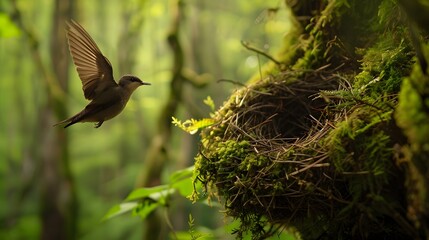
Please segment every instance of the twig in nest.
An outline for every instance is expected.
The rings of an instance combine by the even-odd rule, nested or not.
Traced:
[[[223,82],[227,82],[232,83],[236,85],[243,86],[241,87],[246,87],[246,88],[248,87],[244,84],[237,81],[236,81],[229,79],[221,79],[217,80],[218,83]]]
[[[251,51],[253,51],[264,56],[275,63],[275,64],[280,65],[281,65],[281,62],[280,62],[265,52],[261,50],[251,46],[250,45],[248,42],[242,41],[241,40],[241,44],[247,49]]]

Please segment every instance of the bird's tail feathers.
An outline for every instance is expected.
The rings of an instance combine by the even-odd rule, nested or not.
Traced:
[[[55,127],[61,125],[62,125],[69,122],[70,120],[71,119],[66,119],[64,120],[59,122],[53,125]]]
[[[79,113],[80,114],[76,114],[76,115],[64,120],[57,123],[53,125],[54,127],[57,126],[67,124],[63,127],[66,128],[80,121],[81,119],[81,114]]]

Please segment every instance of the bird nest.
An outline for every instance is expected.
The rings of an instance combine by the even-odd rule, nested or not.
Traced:
[[[395,194],[383,189],[386,184],[391,184],[390,178],[393,167],[391,144],[387,131],[390,126],[391,110],[374,110],[371,104],[361,104],[361,107],[347,107],[347,102],[342,99],[334,102],[320,91],[328,93],[338,90],[343,78],[332,73],[321,71],[304,72],[285,72],[273,78],[269,78],[238,90],[214,116],[215,124],[203,131],[201,151],[196,159],[197,178],[204,183],[208,192],[220,196],[229,215],[241,220],[241,227],[235,231],[241,238],[243,233],[250,231],[255,239],[265,238],[283,227],[295,227],[309,239],[331,233],[346,232],[350,236],[369,228],[392,228],[389,222],[396,222],[389,217],[384,217],[387,212],[396,213],[394,207],[385,206],[381,209],[375,209],[389,197],[396,198]],[[387,192],[382,201],[376,197]]]

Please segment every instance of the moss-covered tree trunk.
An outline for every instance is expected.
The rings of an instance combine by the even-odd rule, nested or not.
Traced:
[[[214,115],[215,124],[202,131],[201,153],[196,157],[196,173],[210,194],[221,195],[228,215],[241,220],[241,226],[237,233],[239,237],[249,231],[255,239],[263,239],[285,229],[295,229],[305,239],[429,239],[428,219],[429,213],[429,131],[429,111],[427,61],[429,54],[428,48],[418,30],[409,35],[410,29],[415,27],[397,3],[390,0],[336,0],[308,1],[286,1],[288,10],[292,10],[297,27],[285,37],[283,50],[278,57],[282,62],[268,65],[264,78],[249,82],[248,86],[234,93]]]

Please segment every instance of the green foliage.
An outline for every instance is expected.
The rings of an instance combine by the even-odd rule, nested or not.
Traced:
[[[215,122],[212,118],[205,118],[198,120],[193,119],[193,118],[186,120],[183,122],[174,117],[172,117],[172,123],[176,126],[189,133],[190,134],[194,134],[198,132],[198,131],[206,128],[210,126]],[[213,100],[210,96],[206,96],[208,97],[203,101],[205,105],[207,105],[211,110],[213,113],[215,110],[215,105]],[[209,114],[212,115],[212,113]]]
[[[203,101],[204,103],[205,104],[210,107],[211,111],[214,112],[215,110],[215,105],[213,100],[210,96],[206,96],[208,97]]]
[[[123,203],[113,206],[102,219],[103,221],[120,215],[124,213],[129,212],[138,207],[138,203],[134,202],[126,202],[128,203]]]
[[[191,134],[195,134],[196,133],[200,130],[205,128],[213,124],[214,123],[213,119],[209,118],[199,119],[201,120],[190,119],[186,120],[183,122],[174,117],[172,117],[172,123],[176,126],[187,132]]]
[[[20,29],[13,23],[9,17],[9,16],[4,13],[0,12],[0,39],[1,37],[5,38],[16,37],[20,35],[21,33]]]
[[[7,232],[2,231],[1,233],[0,231],[0,239],[36,239],[40,236],[40,231],[41,223],[39,218],[35,216],[23,216],[23,217],[19,219],[14,228]]]
[[[429,134],[429,124],[428,126],[429,115],[427,110],[429,105],[429,100],[423,97],[429,90],[429,77],[423,74],[418,64],[416,64],[410,77],[405,78],[402,83],[401,90],[399,97],[400,102],[397,108],[396,117],[398,123],[404,130],[412,145],[412,147],[416,149],[421,148],[427,148],[427,141]],[[425,49],[429,49],[427,45]],[[429,50],[425,51],[429,52]]]
[[[161,185],[149,188],[139,188],[132,191],[126,198],[123,203],[113,206],[103,218],[103,220],[107,220],[128,212],[132,212],[135,215],[140,216],[143,220],[152,212],[159,207],[167,207],[169,203],[169,197],[178,192],[182,197],[187,197],[195,191],[198,191],[199,185],[193,184],[192,178],[194,167],[189,168],[177,171],[170,176],[169,183],[165,185]]]
[[[188,224],[189,228],[188,233],[189,231],[190,240],[194,240],[203,239],[205,238],[203,234],[202,233],[198,233],[196,229],[195,228],[195,221],[191,214],[189,214]]]

